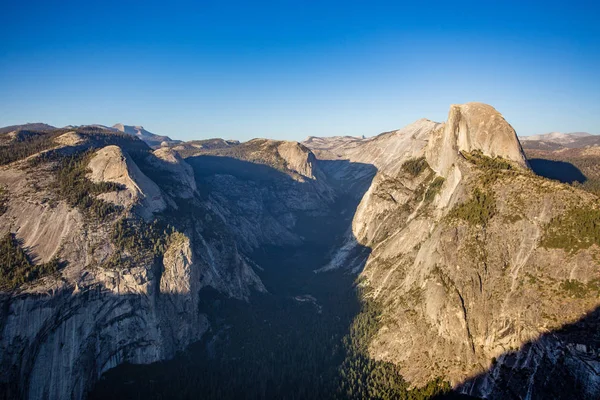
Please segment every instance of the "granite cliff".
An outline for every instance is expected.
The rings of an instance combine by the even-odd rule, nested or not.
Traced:
[[[204,287],[211,287],[225,295],[245,301],[252,291],[266,291],[247,257],[248,251],[267,243],[294,243],[301,239],[289,229],[294,225],[297,212],[322,210],[331,200],[329,188],[312,183],[320,173],[314,162],[314,157],[303,145],[278,144],[284,163],[278,176],[268,177],[263,170],[241,169],[256,179],[268,179],[282,188],[268,193],[252,182],[237,178],[234,171],[203,177],[199,166],[205,161],[199,156],[186,161],[168,147],[152,151],[139,140],[106,129],[86,127],[67,132],[39,133],[41,151],[16,160],[8,159],[1,168],[2,206],[0,225],[3,234],[15,238],[7,252],[25,252],[25,266],[8,265],[2,283],[0,379],[6,397],[39,398],[83,398],[103,372],[121,363],[148,363],[169,358],[201,338],[209,327],[206,318],[199,310],[198,292]],[[213,168],[226,170],[233,167],[223,158],[212,160]],[[50,260],[57,260],[57,268],[46,268]],[[7,253],[3,262],[12,262]],[[314,187],[313,194],[307,192],[307,187]],[[9,139],[7,147],[16,144]]]
[[[355,213],[347,242],[324,269],[349,268],[357,272],[368,299],[382,305],[381,326],[368,348],[372,357],[397,364],[405,378],[418,387],[437,377],[444,377],[464,393],[483,398],[528,398],[561,397],[545,379],[551,369],[555,377],[580,390],[579,396],[598,397],[598,360],[588,355],[597,353],[597,342],[585,345],[580,338],[545,334],[584,317],[598,306],[598,237],[580,226],[589,223],[594,225],[599,203],[596,197],[570,186],[536,176],[530,170],[514,130],[491,106],[471,103],[451,107],[447,123],[440,124],[421,121],[400,131],[384,134],[372,139],[346,141],[333,140],[333,149],[328,148],[328,139],[311,139],[306,144],[319,154],[335,151],[337,158],[373,160],[378,172]],[[357,271],[350,260],[356,260],[353,247],[361,245],[371,249],[363,270]],[[380,162],[379,147],[397,149],[395,162]],[[520,347],[543,335],[544,339],[532,346]],[[594,336],[594,331],[584,331],[579,334]],[[524,375],[523,379],[514,379],[515,374]],[[477,384],[468,379],[477,375]],[[570,367],[562,369],[566,359]]]
[[[249,365],[248,382],[231,372],[231,386],[238,384],[249,395],[253,381],[295,379],[256,362],[258,356],[273,361],[274,348],[291,352],[317,386],[304,397],[315,396],[337,369],[321,371],[317,368],[342,354],[344,328],[351,342],[356,328],[344,325],[354,307],[340,307],[341,300],[357,299],[364,309],[377,310],[363,338],[368,365],[385,365],[412,388],[426,388],[435,380],[449,382],[456,392],[486,398],[600,397],[598,319],[600,229],[600,202],[592,191],[535,175],[511,125],[489,104],[452,105],[445,123],[421,119],[404,128],[367,139],[347,137],[309,138],[304,143],[258,139],[242,143],[217,139],[163,145],[155,150],[127,132],[97,127],[0,131],[0,230],[3,261],[0,301],[0,388],[7,398],[85,398],[98,380],[110,370],[127,377],[121,364],[147,364],[172,358],[200,341],[210,360],[237,338],[246,335],[257,343],[267,336],[266,350],[254,354],[245,341],[225,354],[227,368]],[[318,337],[325,343],[304,349],[297,342],[303,337]],[[279,331],[263,327],[285,317],[293,318]],[[313,349],[324,361],[303,359]],[[267,383],[256,388],[257,397],[269,392]],[[346,377],[354,387],[372,384]],[[290,347],[277,347],[289,332]],[[257,336],[251,336],[250,322],[256,323]],[[357,311],[356,322],[364,321],[364,311]]]

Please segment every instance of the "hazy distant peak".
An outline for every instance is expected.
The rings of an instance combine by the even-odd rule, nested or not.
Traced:
[[[120,123],[116,123],[112,128],[116,129],[122,132],[131,134],[140,135],[154,135],[154,134],[144,129],[143,126],[127,125]]]
[[[39,123],[28,123],[20,125],[16,125],[8,126],[0,128],[0,133],[6,133],[14,131],[25,130],[39,131],[43,131],[55,129],[55,127],[47,124],[37,122]]]
[[[557,150],[565,148],[583,148],[589,146],[596,146],[600,145],[600,136],[591,134],[586,132],[573,132],[569,133],[551,132],[551,133],[536,135],[521,137],[520,139],[526,149],[551,150]]]
[[[411,124],[408,126],[413,125],[420,125],[434,123],[434,124],[438,124],[439,122],[434,121],[427,118],[421,118],[415,121]]]
[[[526,159],[516,133],[512,127],[494,107],[483,103],[472,102],[460,105],[451,105],[447,121],[442,129],[434,132],[428,143],[427,160],[432,168],[443,177],[450,171],[455,162],[458,152],[466,152],[478,151],[489,157],[501,157],[514,163],[523,168],[528,168]]]
[[[179,143],[179,141],[175,141],[168,137],[169,136],[158,135],[146,130],[143,126],[139,125],[126,125],[122,123],[118,123],[114,125],[113,124],[112,129],[134,136],[138,137],[152,147],[159,147],[164,144],[175,143]]]
[[[115,131],[116,129],[112,127],[107,126],[100,124],[94,124],[90,125],[87,125],[91,127],[99,128],[111,131]]]
[[[528,136],[519,137],[521,141],[548,141],[561,143],[566,142],[570,142],[576,139],[585,137],[594,136],[592,134],[585,132],[575,132],[569,133],[553,132],[548,133]]]
[[[314,136],[309,136],[302,142],[304,143],[308,143],[317,142],[325,140],[365,140],[367,139],[363,136],[354,136],[345,135],[341,136],[328,136],[324,137]]]

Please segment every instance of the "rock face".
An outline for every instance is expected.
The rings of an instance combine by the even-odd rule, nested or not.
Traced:
[[[0,291],[0,389],[13,398],[83,398],[102,373],[123,362],[148,363],[169,358],[203,336],[210,327],[201,307],[200,291],[208,286],[232,298],[248,301],[253,293],[266,291],[252,261],[253,252],[265,246],[296,246],[305,242],[309,234],[332,215],[332,208],[358,204],[350,227],[321,270],[342,269],[358,275],[365,299],[381,307],[380,326],[367,349],[372,358],[398,364],[405,380],[418,387],[437,377],[450,381],[459,392],[487,398],[551,398],[566,392],[582,398],[600,398],[599,275],[600,204],[594,194],[537,176],[530,169],[513,129],[493,107],[478,103],[452,106],[445,124],[422,119],[402,129],[370,138],[310,138],[303,143],[256,139],[245,143],[217,140],[168,145],[153,151],[140,141],[112,130],[72,128],[56,133],[55,148],[0,167],[0,235],[12,232],[35,266],[57,258],[64,264],[58,271]],[[76,155],[91,154],[85,170],[56,172],[58,164],[70,169]],[[73,189],[90,188],[74,197],[59,179],[64,175]]]
[[[135,136],[146,143],[150,146],[155,148],[157,147],[161,147],[163,144],[167,146],[173,144],[179,143],[179,141],[175,141],[167,136],[158,135],[148,131],[141,126],[136,126],[126,125],[119,123],[112,126],[113,129],[131,135]]]
[[[163,147],[154,151],[153,153],[155,157],[150,158],[156,168],[166,172],[173,177],[173,181],[169,191],[169,194],[176,197],[189,198],[193,197],[197,190],[196,182],[194,177],[193,168],[180,157],[178,153],[167,147]]]
[[[250,253],[262,244],[276,245],[278,246],[300,244],[302,239],[295,229],[299,218],[327,214],[334,200],[334,192],[320,168],[313,153],[300,143],[256,139],[245,143],[232,146],[212,148],[197,148],[194,153],[186,158],[186,162],[193,168],[200,191],[210,199],[211,209],[220,215],[236,233],[237,244],[243,252]]]
[[[323,175],[317,166],[315,156],[307,148],[296,142],[283,142],[277,146],[277,151],[278,153],[286,163],[286,167],[304,177],[315,180],[319,178],[324,179]]]
[[[2,368],[2,380],[5,385],[19,385],[8,390],[9,396],[37,399],[48,398],[83,398],[103,372],[123,362],[146,363],[169,358],[193,341],[199,339],[209,326],[197,310],[197,300],[194,294],[199,289],[199,282],[178,269],[160,280],[160,293],[157,289],[157,279],[154,275],[155,265],[140,265],[129,270],[120,272],[98,271],[84,273],[74,286],[57,284],[47,285],[35,291],[27,291],[1,300],[4,308],[1,364]],[[174,255],[165,260],[164,268],[168,271],[190,263],[183,253],[168,249]],[[177,284],[188,290],[172,293],[167,289]],[[186,312],[187,318],[181,318],[181,312]]]
[[[57,146],[44,157],[37,155],[43,161],[29,165],[26,159],[0,168],[0,188],[9,195],[0,219],[0,234],[14,232],[35,264],[58,258],[64,264],[58,273],[0,292],[0,389],[10,397],[38,399],[47,398],[83,398],[103,372],[124,362],[149,363],[170,358],[203,335],[209,327],[206,317],[199,310],[199,291],[209,286],[228,296],[244,300],[254,291],[263,292],[265,288],[247,257],[257,247],[267,244],[296,244],[303,240],[293,229],[298,218],[305,214],[323,213],[334,195],[310,150],[296,142],[258,142],[251,145],[254,162],[242,161],[245,157],[210,157],[210,174],[205,171],[202,157],[184,159],[169,147],[152,151],[95,126],[92,132],[77,128],[58,137]],[[96,198],[121,207],[107,216],[98,217],[70,204],[56,188],[55,159],[86,153],[90,155],[87,173],[79,177],[98,184],[115,183],[122,186],[117,190],[92,195]],[[261,162],[277,162],[280,169],[275,174],[270,167],[263,170]],[[164,223],[155,229],[156,221]]]
[[[490,399],[503,399],[509,397],[525,399],[550,398],[597,398],[600,390],[600,381],[598,357],[598,316],[596,311],[583,319],[550,334],[545,334],[533,342],[523,345],[519,350],[506,353],[499,357],[488,373],[470,379],[458,388],[462,393],[475,395]],[[586,333],[585,337],[579,336],[582,332]]]
[[[161,194],[160,188],[144,174],[140,170],[138,166],[134,163],[128,155],[124,154],[118,146],[111,145],[103,148],[98,151],[89,163],[89,167],[91,171],[89,177],[92,182],[111,182],[123,185],[127,189],[120,191],[103,195],[103,198],[110,201],[123,206],[128,207],[138,203],[142,206],[141,211],[146,218],[150,218],[153,213],[162,211],[166,208],[166,204]]]
[[[80,214],[61,203],[55,207],[30,205],[30,212],[21,216],[49,224],[63,219],[62,234],[29,235],[28,220],[13,220],[12,227],[29,239],[31,249],[38,249],[41,261],[57,255],[68,263],[61,273],[60,279],[49,277],[14,292],[2,293],[0,300],[2,304],[1,381],[9,397],[38,398],[82,398],[103,372],[123,362],[147,363],[170,357],[193,341],[199,339],[208,326],[198,311],[197,293],[202,283],[197,275],[203,260],[193,260],[189,239],[175,242],[167,248],[164,259],[157,262],[141,253],[137,265],[116,270],[94,266],[94,259],[99,254],[90,251],[90,247],[101,248],[111,242],[104,224],[84,222]],[[22,197],[12,197],[11,209],[28,194],[22,193]],[[35,204],[39,200],[33,192],[28,201]],[[112,251],[110,247],[99,252]]]
[[[600,248],[595,244],[573,252],[545,242],[549,224],[577,207],[596,207],[595,197],[567,186],[540,178],[530,172],[514,130],[492,107],[476,103],[451,107],[448,122],[441,124],[418,121],[419,133],[410,140],[412,129],[383,134],[373,139],[334,140],[329,149],[327,139],[311,138],[306,144],[318,153],[358,162],[366,154],[373,158],[377,173],[357,210],[346,242],[324,269],[343,268],[354,270],[362,264],[356,249],[362,246],[372,249],[359,276],[368,298],[381,305],[383,325],[369,346],[372,357],[399,365],[405,379],[418,387],[439,376],[449,380],[463,392],[488,398],[505,398],[519,392],[518,398],[530,398],[532,392],[544,397],[559,396],[562,392],[543,384],[547,371],[557,371],[555,377],[578,389],[580,396],[596,397],[600,394],[597,383],[598,357],[597,341],[588,339],[586,356],[569,351],[567,358],[557,355],[569,348],[575,348],[582,337],[595,335],[588,324],[575,335],[558,337],[550,335],[536,343],[541,334],[576,321],[598,306],[596,289],[574,296],[566,289],[573,278],[584,288],[600,278],[596,255]],[[374,148],[396,148],[395,158],[389,154],[378,156]],[[330,172],[339,179],[353,180],[352,176]],[[415,170],[404,166],[417,165],[418,159],[423,168]],[[523,374],[523,380],[513,380],[514,374]],[[474,375],[480,376],[473,382],[467,380]],[[558,367],[565,361],[569,368]]]
[[[198,291],[207,285],[235,297],[244,298],[252,290],[265,290],[261,282],[237,250],[236,242],[226,225],[208,233],[205,219],[219,220],[219,215],[211,212],[195,198],[189,197],[196,192],[191,168],[177,157],[162,153],[151,165],[168,165],[164,173],[186,178],[188,190],[185,196],[205,218],[179,227],[187,232],[172,235],[162,257],[153,256],[152,246],[123,251],[114,241],[113,224],[121,218],[147,217],[177,209],[177,204],[141,170],[124,148],[110,145],[96,151],[90,160],[88,178],[94,182],[112,182],[123,185],[123,190],[97,195],[124,208],[106,219],[90,218],[69,205],[52,191],[54,175],[45,163],[32,168],[21,162],[0,169],[0,185],[10,194],[5,210],[0,217],[0,228],[3,235],[10,231],[14,232],[35,263],[43,263],[57,256],[65,265],[56,276],[49,276],[0,294],[1,307],[0,380],[2,390],[10,397],[33,398],[83,398],[103,372],[123,362],[147,363],[168,358],[200,338],[208,327],[206,320],[198,311]],[[58,140],[60,151],[67,155],[77,151],[85,151],[90,142],[83,132],[72,134],[86,142]],[[122,265],[107,267],[105,262],[121,252]],[[128,253],[133,262],[123,258]],[[105,140],[114,140],[108,133]],[[148,152],[147,157],[157,157]]]
[[[10,200],[5,211],[0,218],[0,232],[5,233],[10,231],[15,233],[17,239],[22,241],[24,246],[29,249],[32,257],[36,262],[47,262],[55,255],[63,244],[76,240],[77,233],[82,223],[82,219],[80,214],[62,202],[53,207],[45,201],[43,193],[36,192],[31,182],[31,178],[27,172],[16,168],[2,168],[0,172],[0,185],[8,189],[10,194]]]
[[[498,157],[511,161],[524,168],[528,166],[515,131],[494,108],[488,105],[479,103],[469,103],[462,105],[452,105],[449,112],[448,119],[443,128],[436,131],[429,141],[427,151],[427,159],[432,169],[444,177],[450,169],[460,152],[471,152],[475,150],[481,151],[485,155],[493,158]]]

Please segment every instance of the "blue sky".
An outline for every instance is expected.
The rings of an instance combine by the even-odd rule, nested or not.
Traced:
[[[3,2],[0,29],[0,126],[40,121],[59,126],[70,124],[138,124],[153,132],[184,140],[217,137],[245,140],[255,137],[301,140],[310,135],[372,135],[399,128],[423,117],[444,121],[450,104],[481,100],[496,107],[521,135],[560,131],[586,131],[600,134],[600,5],[595,2],[470,1],[452,2],[347,1],[343,2],[284,0],[266,2],[208,1],[187,2],[119,1],[21,1]]]

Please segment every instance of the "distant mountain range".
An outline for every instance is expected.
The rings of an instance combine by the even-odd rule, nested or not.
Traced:
[[[27,124],[7,126],[0,128],[0,134],[8,133],[10,132],[22,130],[29,130],[42,131],[56,129],[56,128],[50,125],[43,123],[25,123]]]
[[[580,148],[590,146],[596,146],[600,145],[600,135],[595,135],[585,132],[575,132],[569,133],[551,132],[551,133],[521,137],[519,138],[523,148],[528,149],[551,150],[557,150],[563,148]]]
[[[585,132],[576,132],[568,133],[554,132],[550,133],[519,137],[521,141],[544,141],[567,142],[571,142],[571,141],[586,137],[593,136],[592,134]]]
[[[99,124],[86,125],[86,126],[103,129],[111,131],[119,131],[137,137],[148,144],[151,147],[155,148],[165,144],[172,145],[182,142],[178,140],[174,140],[167,136],[155,134],[147,130],[142,126],[125,125],[121,123],[117,123],[111,127]],[[27,123],[20,125],[14,125],[0,128],[0,134],[18,131],[30,130],[33,131],[47,131],[57,129],[56,127],[43,123]],[[77,128],[77,126],[69,125],[64,128]]]
[[[138,137],[152,147],[156,147],[160,146],[164,142],[171,144],[179,143],[181,141],[173,140],[167,136],[159,135],[153,133],[148,131],[141,126],[137,126],[125,125],[121,123],[118,123],[114,125],[113,124],[112,128],[125,133]]]
[[[600,146],[568,148],[599,140],[597,135],[553,134],[519,141],[513,128],[492,105],[470,103],[451,106],[445,123],[421,119],[405,127],[370,138],[310,137],[304,142],[255,139],[244,142],[214,139],[178,143],[137,126],[84,125],[52,129],[43,124],[12,126],[0,138],[0,398],[55,399],[151,398],[196,397],[205,399],[250,398],[429,398],[447,390],[487,400],[600,398],[600,208]],[[556,146],[557,150],[529,150],[538,145]]]

